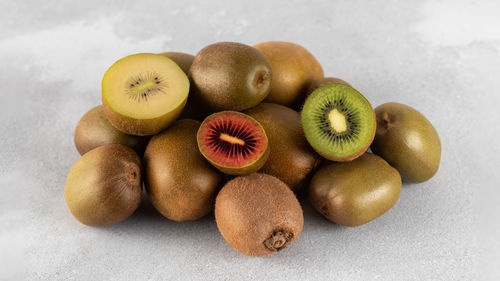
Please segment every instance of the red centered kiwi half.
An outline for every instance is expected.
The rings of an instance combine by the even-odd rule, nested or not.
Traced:
[[[261,168],[267,160],[269,155],[268,138],[263,128],[260,123],[251,117],[245,114],[233,111],[223,111],[208,116],[203,122],[198,131],[197,136],[198,146],[203,156],[213,165],[222,172],[232,175],[245,175],[255,172]]]

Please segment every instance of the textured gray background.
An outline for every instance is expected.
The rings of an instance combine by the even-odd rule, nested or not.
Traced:
[[[499,245],[495,237],[500,237],[498,222],[499,170],[500,40],[500,1],[359,1],[311,1],[306,4],[293,0],[278,2],[259,0],[245,2],[223,1],[124,1],[1,1],[0,34],[0,280],[276,280],[493,280],[498,277]],[[175,223],[162,218],[146,201],[130,219],[111,227],[93,228],[79,224],[69,213],[64,200],[64,184],[67,173],[78,157],[72,138],[74,127],[83,113],[100,102],[100,84],[103,73],[117,59],[135,52],[184,51],[194,54],[206,44],[227,40],[252,44],[269,40],[294,41],[306,47],[321,61],[327,75],[340,77],[350,82],[375,105],[390,101],[406,103],[418,109],[432,121],[440,134],[443,146],[442,164],[437,175],[428,182],[417,185],[405,184],[398,204],[378,220],[357,228],[340,227],[330,223],[314,212],[304,196],[299,197],[304,207],[305,223],[303,235],[285,251],[264,258],[250,258],[233,251],[219,235],[212,215],[195,222]]]

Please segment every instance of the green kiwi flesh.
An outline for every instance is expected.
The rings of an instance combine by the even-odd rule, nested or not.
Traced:
[[[93,108],[83,115],[76,127],[74,134],[74,142],[78,152],[82,155],[96,147],[108,144],[121,144],[126,145],[132,148],[140,155],[142,155],[149,139],[148,137],[135,136],[124,133],[110,124],[105,115],[101,104]]]
[[[309,189],[311,202],[315,209],[322,214],[329,220],[335,223],[346,226],[358,226],[370,222],[388,211],[398,200],[401,190],[401,178],[397,170],[392,167],[384,160],[378,156],[371,153],[366,153],[351,162],[335,163],[331,163],[321,168],[312,178]]]
[[[119,144],[108,144],[96,148],[84,154],[74,165],[68,174],[65,186],[65,196],[67,205],[74,217],[82,223],[91,226],[105,226],[120,222],[130,216],[138,207],[141,201],[142,186],[141,177],[141,161],[136,152],[129,147]]]
[[[415,109],[409,106],[403,104],[391,102],[378,106],[375,110],[377,118],[377,129],[375,138],[371,147],[372,151],[383,158],[399,171],[404,181],[413,182],[423,182],[429,179],[435,175],[439,167],[441,155],[441,144],[439,136],[436,130],[431,123],[425,116]]]
[[[257,171],[266,163],[270,152],[267,135],[264,129],[260,123],[248,115],[234,111],[222,111],[209,116],[204,120],[199,129],[197,135],[198,147],[203,156],[213,165],[225,174],[234,175],[246,175]]]
[[[269,139],[270,156],[260,171],[260,172],[272,175],[283,181],[294,191],[303,187],[307,180],[309,175],[321,161],[321,157],[311,148],[304,136],[300,117],[299,113],[289,108],[282,105],[269,103],[261,103],[255,107],[244,112],[252,117],[260,123],[266,132]]]
[[[184,119],[175,122],[168,129],[153,137],[146,148],[144,159],[145,167],[145,180],[147,192],[154,207],[166,218],[177,221],[186,221],[199,219],[213,210],[216,193],[223,182],[223,175],[205,160],[198,150],[196,136],[200,122],[188,119]]]
[[[274,253],[283,249],[296,240],[301,233],[304,221],[302,209],[294,194],[286,184],[271,175],[255,173],[250,175],[235,178],[227,183],[217,195],[215,209],[215,217],[218,229],[226,241],[237,251],[249,256],[262,256]]]
[[[198,94],[198,103],[208,106],[212,111],[231,110],[241,111],[255,106],[263,100],[269,94],[271,81],[271,66],[268,60],[261,52],[254,48],[245,44],[230,42],[218,42],[202,49],[196,56],[190,69],[190,76]]]
[[[333,161],[350,161],[362,155],[369,147],[374,137],[376,125],[374,111],[370,104],[363,95],[351,87],[341,84],[334,83],[325,85],[315,90],[307,99],[303,107],[301,114],[301,118],[304,131],[306,137],[311,146],[322,156]]]

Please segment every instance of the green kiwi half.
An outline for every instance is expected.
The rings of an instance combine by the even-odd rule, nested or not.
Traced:
[[[366,98],[360,93],[348,85],[334,83],[320,87],[313,92],[307,99],[301,113],[302,124],[306,138],[313,148],[322,156],[333,161],[350,161],[358,157],[364,153],[370,145],[374,137],[376,126],[376,118],[372,107]]]

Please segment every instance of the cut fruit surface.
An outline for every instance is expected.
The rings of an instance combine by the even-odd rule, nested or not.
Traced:
[[[106,115],[111,123],[120,130],[130,134],[145,135],[155,134],[168,126],[180,113],[185,105],[189,90],[189,81],[185,73],[170,59],[162,55],[150,54],[135,54],[121,59],[111,66],[104,76],[102,84],[102,97]]]
[[[343,84],[328,84],[317,89],[308,97],[304,105],[301,115],[302,122],[305,135],[308,141],[315,150],[321,155],[329,160],[338,161],[349,161],[354,159],[364,153],[373,140],[376,126],[374,111],[370,104],[363,95],[354,89]]]
[[[268,142],[267,136],[263,128],[256,120],[251,117],[241,113],[233,111],[224,111],[208,116],[201,125],[197,135],[198,144],[200,151],[208,161],[221,171],[227,174],[238,175],[245,175],[256,171],[264,165],[269,155]]]

